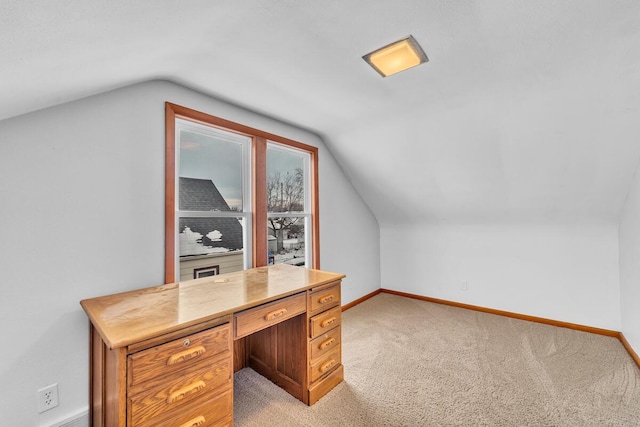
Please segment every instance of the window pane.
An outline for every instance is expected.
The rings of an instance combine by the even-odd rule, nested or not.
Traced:
[[[243,236],[243,219],[231,217],[181,217],[179,221],[179,235],[180,280],[186,280],[205,275],[199,272],[216,270],[216,275],[244,269]]]
[[[196,125],[190,124],[190,130],[181,129],[179,135],[179,166],[178,173],[179,211],[243,211],[243,141],[249,142],[249,138],[213,129],[204,129],[199,133]]]
[[[308,180],[307,176],[309,156],[307,153],[278,147],[273,144],[269,144],[267,151],[267,208],[268,212],[288,212],[293,213],[308,211],[305,192]]]
[[[305,217],[298,217],[274,218],[276,217],[267,219],[268,233],[269,264],[284,263],[300,266],[306,266],[305,235]]]

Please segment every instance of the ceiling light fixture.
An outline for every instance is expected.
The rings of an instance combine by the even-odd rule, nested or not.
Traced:
[[[428,58],[412,35],[407,38],[397,41],[372,52],[362,58],[383,77],[389,76],[421,64],[428,61]]]

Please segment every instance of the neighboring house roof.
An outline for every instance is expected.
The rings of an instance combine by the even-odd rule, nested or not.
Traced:
[[[189,211],[232,211],[215,185],[212,180],[193,178],[179,177],[179,209]]]
[[[179,232],[183,233],[187,227],[192,231],[201,235],[202,253],[210,253],[205,248],[225,248],[231,251],[243,249],[243,235],[241,223],[235,218],[213,218],[209,217],[187,218],[179,218]],[[179,177],[179,210],[196,211],[232,211],[215,185],[211,180]],[[182,255],[198,255],[196,252]]]

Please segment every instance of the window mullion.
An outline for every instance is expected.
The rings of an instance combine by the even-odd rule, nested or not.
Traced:
[[[252,181],[253,195],[252,199],[253,213],[253,255],[254,267],[264,266],[268,265],[267,226],[266,166],[266,157],[267,141],[265,137],[253,137],[252,158]]]

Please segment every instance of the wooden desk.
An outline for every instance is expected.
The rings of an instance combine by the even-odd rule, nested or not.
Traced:
[[[248,365],[306,404],[313,404],[343,380],[343,368],[341,363],[340,284],[344,275],[280,264],[84,300],[80,303],[90,319],[90,417],[93,426],[233,426],[233,372]]]

